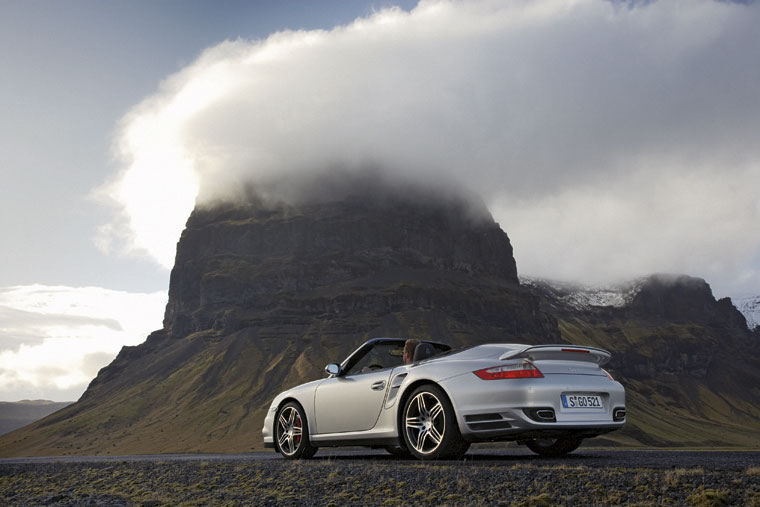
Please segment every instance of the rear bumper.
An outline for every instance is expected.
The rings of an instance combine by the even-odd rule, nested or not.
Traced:
[[[447,392],[454,406],[460,431],[464,439],[470,441],[526,440],[530,439],[569,436],[588,438],[619,429],[625,424],[624,416],[617,421],[614,416],[616,409],[625,409],[625,393],[622,385],[603,376],[591,375],[548,374],[538,379],[517,379],[483,380],[469,373],[443,381],[441,385]],[[596,395],[601,397],[603,407],[591,409],[569,409],[562,406],[561,395],[570,393]]]

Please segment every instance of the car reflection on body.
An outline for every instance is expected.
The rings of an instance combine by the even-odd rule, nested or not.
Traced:
[[[623,386],[600,367],[610,359],[610,353],[598,348],[570,345],[487,344],[456,351],[441,343],[423,341],[416,347],[412,364],[403,364],[402,356],[405,340],[400,338],[375,338],[364,343],[340,364],[327,364],[328,377],[294,387],[276,396],[268,410],[262,432],[266,446],[274,448],[286,458],[309,458],[321,446],[367,446],[386,449],[394,454],[412,455],[420,459],[455,459],[461,457],[473,442],[494,441],[515,441],[544,456],[560,456],[575,450],[584,439],[621,428],[625,421],[625,395]]]

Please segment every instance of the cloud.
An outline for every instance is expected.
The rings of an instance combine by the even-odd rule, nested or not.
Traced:
[[[752,224],[760,223],[760,207],[755,190],[760,186],[760,99],[759,32],[760,6],[704,0],[629,2],[536,0],[484,1],[423,1],[409,13],[394,7],[330,30],[279,32],[259,41],[226,41],[205,51],[196,61],[164,81],[156,92],[123,117],[115,144],[120,170],[100,192],[118,205],[121,222],[105,224],[99,241],[104,247],[118,240],[130,251],[146,253],[168,269],[172,264],[176,240],[195,201],[235,198],[246,185],[296,181],[334,167],[349,172],[377,166],[390,178],[438,182],[480,194],[514,242],[519,271],[531,274],[585,280],[627,278],[653,271],[675,270],[706,276],[721,292],[760,286],[760,238]]]
[[[107,365],[124,345],[135,345],[142,342],[151,331],[160,328],[167,295],[162,292],[148,294],[123,292],[93,287],[80,288],[34,285],[0,288],[0,399],[11,401],[19,399],[51,399],[55,401],[70,401],[80,396],[99,369]]]

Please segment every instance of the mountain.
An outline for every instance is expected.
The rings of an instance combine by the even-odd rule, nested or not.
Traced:
[[[608,369],[626,385],[630,418],[623,431],[610,435],[609,439],[621,442],[633,440],[647,445],[736,446],[759,447],[760,439],[760,341],[748,330],[745,319],[727,297],[716,301],[708,284],[703,279],[680,275],[653,275],[622,284],[606,287],[590,287],[533,279],[522,280],[542,302],[542,308],[557,319],[563,341],[601,346],[614,352]]]
[[[556,320],[540,311],[538,299],[520,285],[509,239],[483,207],[455,198],[438,200],[410,190],[401,193],[375,188],[338,199],[292,205],[270,204],[255,197],[241,204],[199,208],[193,212],[179,241],[163,328],[151,334],[143,344],[124,348],[110,365],[101,370],[77,403],[27,429],[0,438],[0,453],[7,455],[34,454],[96,454],[217,451],[244,452],[262,447],[261,428],[265,411],[274,394],[287,387],[322,376],[325,364],[343,359],[364,340],[378,336],[430,337],[455,345],[520,340],[535,343],[560,340]]]
[[[374,186],[320,200],[308,199],[287,206],[253,195],[243,202],[195,208],[178,243],[163,328],[151,334],[141,346],[124,347],[112,363],[101,370],[78,402],[34,424],[0,437],[0,456],[186,452],[244,452],[262,448],[261,425],[270,400],[282,389],[323,376],[324,364],[340,360],[367,338],[381,336],[432,338],[456,346],[492,342],[554,343],[565,342],[601,346],[614,352],[610,372],[627,386],[629,421],[625,429],[597,442],[655,445],[759,446],[760,436],[760,389],[758,341],[747,328],[745,319],[728,300],[716,301],[704,279],[658,275],[591,295],[571,286],[536,280],[520,283],[510,240],[482,205],[455,196],[433,197],[423,191]]]
[[[16,402],[0,402],[0,435],[4,434],[27,425],[59,410],[71,404],[73,402],[56,402],[45,400],[23,400]]]

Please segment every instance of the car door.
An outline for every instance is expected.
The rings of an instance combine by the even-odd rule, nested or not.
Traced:
[[[369,430],[375,425],[384,401],[391,369],[384,369],[379,371],[329,378],[325,380],[317,387],[315,395],[315,409],[317,432],[321,434]]]
[[[391,371],[402,362],[403,342],[378,343],[371,349],[342,375],[329,378],[320,383],[315,392],[315,407],[316,433],[322,434],[361,431],[365,431],[373,428],[382,409],[388,387]]]

